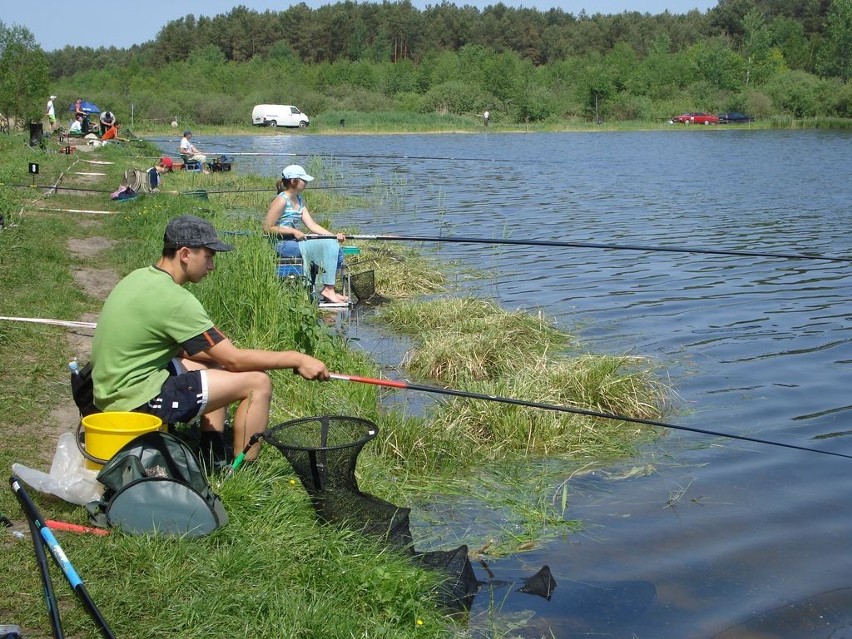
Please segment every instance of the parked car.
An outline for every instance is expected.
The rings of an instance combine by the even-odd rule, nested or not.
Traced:
[[[699,124],[703,124],[707,125],[712,124],[718,124],[720,120],[716,115],[702,112],[689,112],[673,117],[669,123]]]
[[[252,125],[275,127],[279,126],[304,128],[308,126],[310,121],[307,115],[303,113],[295,106],[289,105],[259,104],[254,107],[252,111]]]
[[[718,115],[720,124],[735,123],[747,123],[754,122],[754,118],[739,112],[729,112]]]

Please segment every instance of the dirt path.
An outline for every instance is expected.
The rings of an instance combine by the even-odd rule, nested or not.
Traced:
[[[96,234],[103,223],[98,217],[81,217],[78,227],[96,235],[82,238],[69,238],[67,245],[69,255],[71,259],[71,273],[77,285],[87,296],[103,301],[119,280],[118,274],[110,269],[99,268],[98,254],[113,247],[114,241]],[[66,401],[61,401],[52,408],[46,424],[40,425],[40,433],[52,442],[43,452],[48,463],[52,460],[56,442],[60,434],[74,430],[79,422],[79,412],[71,399],[70,386]],[[78,328],[68,328],[65,335],[70,351],[76,355],[81,362],[86,362],[90,359],[92,340],[94,329]],[[103,178],[98,176],[86,176],[85,182],[101,187],[105,186]],[[87,313],[77,319],[80,321],[97,322],[98,313]],[[92,199],[88,193],[80,192],[81,200]]]

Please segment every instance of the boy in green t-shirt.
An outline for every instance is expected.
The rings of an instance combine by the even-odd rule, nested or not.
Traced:
[[[212,224],[196,216],[186,215],[171,220],[165,229],[163,253],[155,265],[133,271],[116,286],[105,301],[95,332],[92,355],[95,405],[102,411],[134,411],[155,414],[166,423],[189,422],[201,416],[202,453],[211,452],[220,459],[224,452],[223,434],[227,407],[234,402],[239,402],[234,419],[234,450],[242,450],[253,434],[264,432],[268,425],[272,386],[266,370],[290,368],[307,380],[329,380],[329,373],[322,361],[295,351],[269,351],[238,348],[217,329],[198,300],[182,285],[201,281],[213,269],[215,253],[233,250],[233,246],[220,241]],[[249,461],[258,455],[259,446],[254,446],[245,457]]]

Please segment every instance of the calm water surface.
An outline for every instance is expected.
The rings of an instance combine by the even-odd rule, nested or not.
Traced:
[[[550,601],[517,593],[508,585],[478,595],[472,614],[472,628],[487,635],[490,605],[497,601],[506,620],[520,621],[519,636],[668,638],[836,638],[852,636],[852,460],[672,431],[613,473],[600,472],[573,479],[568,517],[584,520],[585,531],[548,542],[543,549],[489,564],[496,578],[512,583],[548,564],[559,584]],[[845,257],[852,253],[852,134],[808,131],[754,131],[713,127],[709,130],[620,133],[340,136],[289,135],[197,140],[204,149],[264,155],[237,155],[235,170],[270,175],[270,186],[283,164],[306,161],[309,155],[331,155],[343,174],[365,176],[350,183],[353,188],[371,184],[376,173],[395,188],[394,204],[342,214],[337,224],[355,225],[364,232],[550,239],[649,246],[664,245],[780,252],[810,252]],[[494,298],[507,308],[542,309],[594,351],[642,355],[658,360],[679,398],[669,422],[852,454],[852,264],[655,252],[446,244],[438,255],[494,273],[489,279],[462,284],[475,294]],[[618,471],[648,467],[653,471],[630,479],[611,479]],[[162,141],[171,150],[178,141]]]

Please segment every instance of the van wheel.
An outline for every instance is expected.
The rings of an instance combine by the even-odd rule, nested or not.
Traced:
[[[306,128],[307,126],[307,122],[303,121],[300,121],[299,124],[299,128]]]
[[[277,121],[275,120],[271,120],[270,122],[269,120],[268,126],[272,128],[276,128],[277,126]]]

